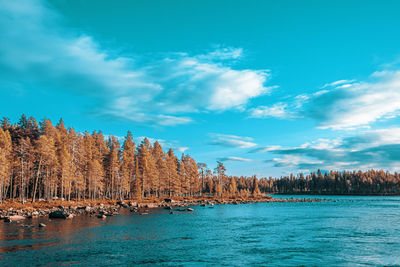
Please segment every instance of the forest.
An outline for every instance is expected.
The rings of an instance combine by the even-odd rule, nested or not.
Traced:
[[[266,178],[227,176],[226,169],[222,162],[217,161],[217,167],[211,171],[205,163],[198,163],[189,155],[184,154],[177,156],[172,149],[164,150],[158,141],[152,145],[146,137],[139,144],[135,144],[132,133],[128,132],[122,143],[114,136],[104,136],[101,131],[78,133],[71,127],[66,128],[62,119],[55,125],[48,119],[43,119],[38,123],[35,118],[22,115],[18,122],[13,124],[6,118],[1,119],[0,136],[0,202],[7,199],[34,202],[38,200],[86,200],[107,199],[116,200],[131,199],[140,200],[150,198],[175,197],[216,197],[241,198],[258,197],[262,193],[293,194],[306,194],[391,195],[400,194],[400,177],[398,173],[391,174],[382,170],[330,172],[322,173],[318,171],[305,176],[301,175],[276,178]]]

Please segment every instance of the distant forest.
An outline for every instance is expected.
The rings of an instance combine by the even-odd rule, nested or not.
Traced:
[[[206,196],[240,198],[256,197],[263,193],[298,194],[349,194],[363,195],[378,194],[383,195],[400,194],[400,174],[371,170],[364,172],[331,172],[323,174],[319,171],[306,176],[301,174],[296,177],[292,175],[276,179],[272,178],[240,177],[225,175],[226,169],[222,162],[217,162],[217,167],[212,171],[203,163],[197,163],[191,156],[183,154],[178,158],[172,149],[165,151],[157,141],[152,145],[146,137],[136,146],[132,133],[128,132],[122,143],[114,136],[105,137],[100,131],[78,133],[72,127],[66,128],[62,119],[54,126],[50,120],[44,118],[39,124],[34,118],[23,115],[19,121],[13,125],[8,118],[1,119],[0,136],[0,201],[7,199],[18,199],[23,202],[28,201],[60,199],[71,200],[120,199],[140,199],[159,197],[197,197]]]

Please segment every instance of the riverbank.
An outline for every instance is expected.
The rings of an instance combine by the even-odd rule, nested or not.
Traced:
[[[109,200],[87,201],[63,201],[59,200],[51,201],[42,201],[33,203],[27,202],[23,204],[19,202],[6,201],[0,205],[0,220],[7,222],[16,222],[31,218],[42,217],[47,216],[52,219],[71,219],[75,216],[80,215],[85,215],[96,216],[99,218],[105,218],[109,216],[119,215],[121,209],[128,209],[132,212],[142,215],[149,213],[151,209],[160,208],[171,209],[171,213],[183,211],[194,211],[190,206],[210,206],[228,204],[237,205],[242,204],[264,202],[315,202],[328,201],[324,199],[310,199],[306,198],[302,199],[288,198],[289,199],[279,198],[274,198],[270,196],[261,197],[244,199],[240,198],[233,198],[227,199],[210,197],[204,198],[191,198],[161,199],[150,199],[139,201],[123,201]]]

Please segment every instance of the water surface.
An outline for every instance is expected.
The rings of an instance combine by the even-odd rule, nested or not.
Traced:
[[[217,205],[213,208],[194,206],[195,212],[176,212],[172,215],[166,210],[159,210],[147,215],[134,215],[128,212],[102,220],[95,217],[83,216],[76,217],[71,220],[54,220],[42,219],[27,220],[20,224],[0,222],[0,266],[26,265],[49,266],[65,265],[92,266],[134,265],[140,264],[151,265],[190,266],[213,265],[239,266],[248,265],[305,265],[349,266],[366,265],[400,265],[400,197],[363,197],[323,196],[334,201],[307,203],[260,203],[237,205]],[[39,221],[48,225],[44,228],[37,228]],[[292,196],[296,198],[306,196]]]

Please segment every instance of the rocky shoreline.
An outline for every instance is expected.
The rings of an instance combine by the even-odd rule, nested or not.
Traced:
[[[230,204],[234,205],[264,202],[313,202],[330,201],[325,199],[307,199],[309,198],[299,199],[292,198],[288,199],[268,198],[261,198],[259,199],[237,200],[213,200],[209,199],[191,200],[179,200],[165,199],[160,202],[146,203],[118,201],[114,204],[101,204],[82,206],[60,206],[48,208],[28,209],[18,209],[10,208],[6,210],[0,210],[0,220],[7,222],[20,222],[26,219],[45,217],[47,216],[51,219],[71,219],[75,216],[80,215],[84,215],[95,216],[99,218],[104,218],[111,216],[118,215],[122,209],[129,209],[129,211],[140,215],[144,215],[149,213],[151,209],[163,208],[170,210],[170,213],[188,211],[195,211],[191,206],[207,206],[212,209],[215,205]],[[44,227],[45,225],[39,225],[39,227]]]

